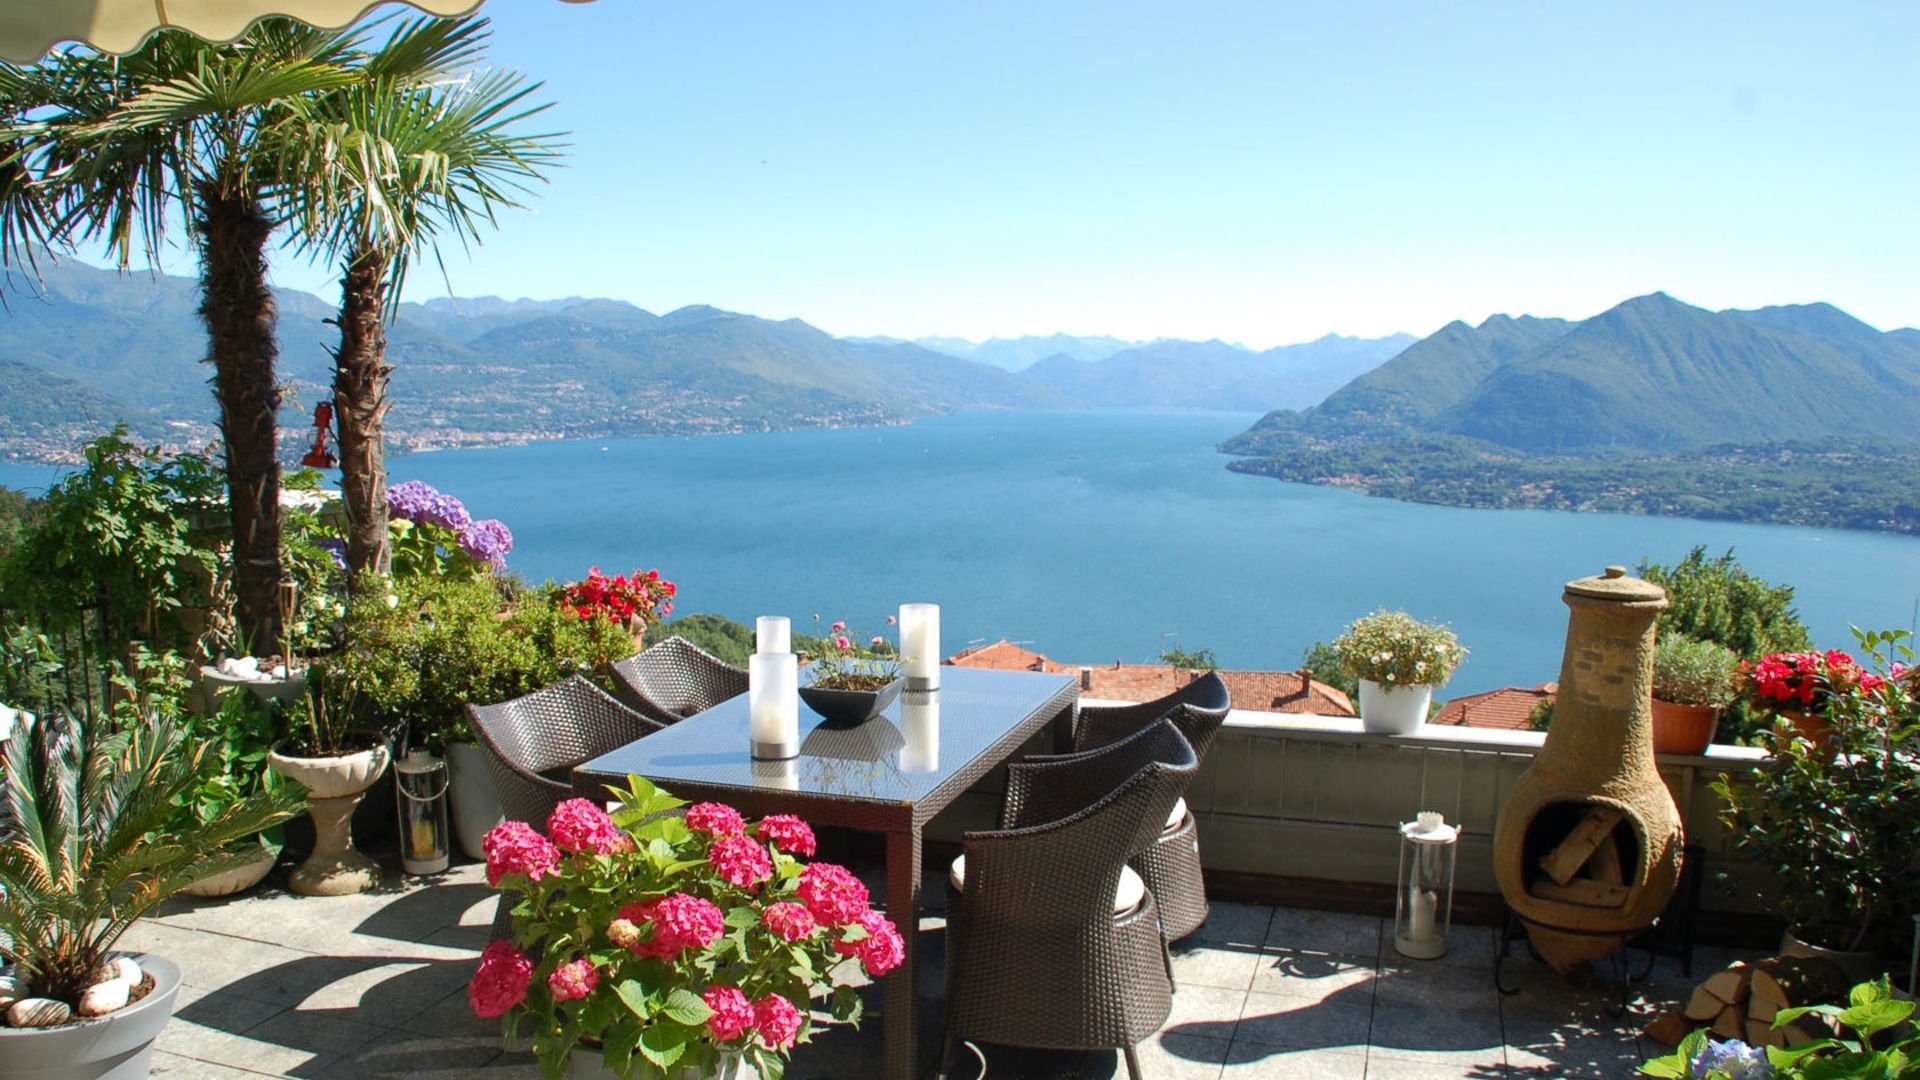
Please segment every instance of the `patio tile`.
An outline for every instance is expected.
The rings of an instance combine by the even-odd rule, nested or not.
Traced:
[[[1302,909],[1279,908],[1275,910],[1265,941],[1266,947],[1304,952],[1346,955],[1377,959],[1380,955],[1380,919],[1373,916]]]
[[[482,1018],[475,1015],[468,1000],[464,985],[402,1022],[399,1026],[404,1030],[425,1034],[476,1040],[491,1040],[496,1047],[500,1043],[502,1026],[500,1020]]]
[[[313,1010],[296,1009],[284,1011],[243,1033],[247,1039],[265,1041],[297,1049],[333,1054],[354,1054],[387,1033],[389,1029],[357,1018],[353,1013],[336,1010]]]
[[[1248,989],[1261,963],[1261,955],[1256,948],[1199,945],[1195,946],[1176,946],[1171,953],[1172,967],[1177,985],[1182,993],[1188,987],[1205,986],[1244,990]]]
[[[1231,1046],[1221,1075],[1223,1080],[1363,1080],[1366,1072],[1367,1055],[1363,1049],[1293,1049],[1237,1038]]]
[[[1146,1040],[1136,1049],[1143,1076],[1173,1080],[1207,1080],[1221,1076],[1231,1043],[1230,1039],[1168,1033]],[[1125,1076],[1123,1063],[1121,1075]]]
[[[1472,1009],[1495,1017],[1501,996],[1496,988],[1490,968],[1473,968],[1408,961],[1395,955],[1395,963],[1383,963],[1376,989],[1376,1000],[1382,1007]]]
[[[1187,985],[1174,994],[1171,1014],[1162,1028],[1162,1032],[1222,1039],[1231,1038],[1233,1025],[1239,1021],[1247,993],[1240,989],[1194,985]]]
[[[1450,1007],[1438,999],[1401,1005],[1382,1000],[1374,1009],[1369,1035],[1372,1053],[1392,1056],[1476,1059],[1490,1055],[1497,1062],[1501,1059],[1504,1040],[1501,1014],[1496,1006]]]
[[[1428,960],[1402,957],[1394,946],[1394,919],[1382,918],[1380,930],[1380,956],[1383,962],[1401,962],[1478,968],[1490,971],[1497,950],[1499,929],[1494,927],[1454,924],[1448,934],[1446,951],[1441,957]],[[1514,957],[1525,951],[1525,946],[1516,941]]]
[[[1253,992],[1314,1001],[1331,999],[1350,1004],[1372,1004],[1379,975],[1371,961],[1359,957],[1284,949],[1268,949],[1262,955],[1251,986]]]
[[[171,1024],[191,1024],[236,1034],[243,1032],[285,1010],[284,1005],[254,1000],[239,994],[182,984],[176,996]]]
[[[1377,1048],[1369,1052],[1366,1062],[1366,1080],[1504,1080],[1507,1074],[1502,1049],[1496,1046],[1490,1052],[1476,1056],[1424,1055],[1403,1056],[1384,1054]]]
[[[183,1080],[252,1080],[267,1074],[245,1070],[156,1050],[151,1061],[151,1075],[177,1077]]]
[[[291,1075],[310,1076],[331,1062],[333,1055],[223,1031],[175,1021],[168,1024],[161,1032],[156,1042],[157,1049],[177,1056],[270,1075]]]
[[[1365,1051],[1372,1010],[1370,1005],[1335,1002],[1313,1002],[1274,995],[1253,993],[1248,995],[1234,1039],[1236,1046],[1244,1041],[1291,1049],[1344,1049]]]
[[[451,1080],[467,1076],[501,1056],[498,1047],[481,1045],[469,1040],[445,1039],[408,1032],[386,1032],[348,1057],[337,1060],[316,1075],[322,1080],[353,1080],[360,1077],[410,1077]]]
[[[1261,946],[1265,941],[1275,911],[1269,907],[1221,901],[1210,902],[1210,913],[1205,923],[1182,942],[1207,945],[1235,945],[1251,948]]]

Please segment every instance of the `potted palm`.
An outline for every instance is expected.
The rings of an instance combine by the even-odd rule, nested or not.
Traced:
[[[168,719],[152,713],[117,730],[90,728],[57,713],[32,724],[17,719],[5,749],[5,794],[15,825],[0,845],[0,954],[12,968],[3,984],[12,1001],[0,1032],[0,1060],[7,1075],[72,1078],[145,1075],[154,1040],[167,1022],[181,979],[179,967],[162,957],[115,957],[113,947],[134,922],[172,893],[252,860],[252,837],[298,810],[298,791],[260,792],[234,802],[194,830],[169,828],[177,803],[219,765],[206,745],[196,745]]]
[[[1356,620],[1333,644],[1342,661],[1359,680],[1361,718],[1366,731],[1394,735],[1412,734],[1427,718],[1434,688],[1445,683],[1468,652],[1445,625],[1422,623],[1406,613],[1380,610]]]
[[[1661,754],[1701,754],[1712,741],[1723,709],[1737,697],[1740,673],[1739,658],[1725,646],[1676,634],[1662,634],[1655,649],[1651,693],[1653,750]]]

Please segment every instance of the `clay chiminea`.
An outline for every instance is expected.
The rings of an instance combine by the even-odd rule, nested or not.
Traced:
[[[1623,567],[1608,566],[1603,576],[1569,581],[1562,598],[1571,610],[1554,714],[1544,747],[1503,803],[1494,833],[1495,875],[1507,903],[1526,925],[1537,952],[1560,973],[1620,950],[1626,940],[1652,925],[1675,891],[1685,847],[1678,811],[1656,768],[1651,739],[1650,690],[1657,613],[1668,605],[1660,586],[1628,575]]]

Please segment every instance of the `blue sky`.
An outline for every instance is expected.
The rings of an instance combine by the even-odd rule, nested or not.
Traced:
[[[1912,72],[1918,3],[1123,3],[788,3],[490,0],[495,61],[545,81],[550,126],[571,132],[568,163],[470,257],[448,253],[456,295],[617,296],[658,312],[695,302],[771,317],[800,317],[836,334],[1003,336],[1049,332],[1226,339],[1264,347],[1335,333],[1375,336],[1505,312],[1581,318],[1653,289],[1712,309],[1827,300],[1882,328],[1920,323],[1920,98]],[[281,259],[277,281],[320,291],[331,274]],[[409,300],[446,293],[428,268],[409,281]]]

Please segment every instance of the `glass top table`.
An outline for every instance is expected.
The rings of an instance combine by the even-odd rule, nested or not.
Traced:
[[[750,756],[747,696],[742,694],[573,769],[575,793],[601,802],[609,785],[624,785],[628,774],[641,775],[683,800],[726,802],[750,816],[794,812],[815,825],[843,826],[886,834],[886,910],[901,929],[907,950],[901,967],[883,978],[886,1076],[912,1078],[917,1070],[914,994],[917,913],[914,902],[921,873],[922,833],[927,822],[1039,732],[1054,724],[1056,747],[1065,749],[1077,697],[1077,682],[1069,675],[942,666],[938,691],[906,691],[879,716],[854,726],[832,725],[801,705],[802,742],[799,757],[782,761],[756,761]]]

